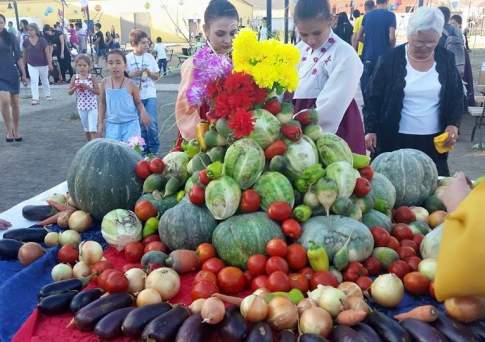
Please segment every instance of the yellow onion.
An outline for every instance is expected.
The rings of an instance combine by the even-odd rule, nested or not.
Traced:
[[[51,276],[54,281],[59,281],[64,280],[71,279],[73,274],[73,271],[70,265],[62,263],[61,263],[54,266],[51,272]]]
[[[347,297],[356,296],[363,298],[363,294],[361,289],[356,283],[347,281],[339,284],[338,289],[344,292]]]
[[[331,317],[336,317],[344,308],[342,300],[345,296],[344,292],[338,289],[334,288],[330,286],[326,286],[323,290],[319,299],[319,306],[329,312],[333,316]]]
[[[255,295],[257,295],[264,298],[269,294],[270,294],[270,291],[268,289],[264,288],[259,288],[252,293]]]
[[[39,258],[43,255],[45,251],[39,243],[33,242],[28,242],[24,244],[23,244],[18,251],[17,259],[18,259],[20,263],[24,266],[26,266],[30,264]]]
[[[62,246],[70,244],[74,246],[78,246],[80,242],[81,238],[79,233],[77,231],[71,230],[65,230],[67,231],[62,232],[59,237],[59,241]]]
[[[180,286],[180,277],[173,269],[164,267],[153,270],[146,279],[145,284],[145,288],[152,288],[158,291],[162,298],[162,300],[167,300],[172,298],[179,292]]]
[[[74,266],[72,272],[74,277],[78,279],[82,279],[87,277],[91,274],[91,270],[89,265],[83,261],[78,261]]]
[[[145,285],[146,273],[142,270],[138,268],[132,268],[128,270],[124,273],[124,274],[127,279],[129,283],[128,291],[132,293],[137,293],[141,291],[145,288]]]
[[[485,318],[485,298],[481,298],[474,296],[466,296],[462,297],[453,297],[445,300],[444,304],[447,314],[453,318],[459,321],[466,323]]]
[[[277,296],[271,300],[268,304],[268,321],[272,327],[278,330],[291,329],[295,328],[298,322],[298,313],[296,305],[292,303],[290,299],[281,296]]]
[[[305,310],[310,308],[312,307],[316,307],[317,305],[317,303],[313,300],[310,298],[305,298],[299,302],[297,306],[298,312],[301,315]]]
[[[200,313],[204,304],[206,299],[204,298],[199,298],[192,302],[192,303],[189,307],[189,308],[192,313],[192,314],[196,314]]]
[[[402,281],[394,273],[389,273],[378,276],[373,282],[371,288],[371,294],[373,299],[379,304],[385,307],[389,307],[389,308],[397,306],[401,301],[404,295],[404,287]]]
[[[244,298],[240,306],[240,310],[242,315],[247,321],[252,322],[258,322],[266,319],[268,315],[268,305],[265,300],[261,297],[257,295],[252,294]]]
[[[79,246],[79,258],[80,260],[85,262],[89,265],[93,265],[99,261],[100,261],[103,255],[103,249],[101,245],[97,242],[95,241],[83,241]]]
[[[50,232],[48,233],[47,233],[44,239],[44,243],[49,247],[55,246],[59,244],[59,233],[55,232]]]
[[[57,225],[62,228],[65,229],[69,227],[69,219],[72,213],[72,211],[67,210],[60,213],[59,214],[57,218]]]
[[[363,311],[367,313],[369,313],[370,310],[368,305],[365,301],[363,297],[353,296],[349,296],[351,297],[345,297],[343,300],[344,305],[344,309],[349,310]]]
[[[202,307],[201,314],[204,323],[213,324],[217,324],[224,319],[225,311],[225,307],[223,302],[219,299],[214,297],[209,297],[211,298],[206,299]]]
[[[93,222],[93,220],[90,214],[81,210],[77,210],[70,215],[68,221],[69,228],[78,232],[83,232],[87,230],[92,226]]]
[[[139,307],[152,304],[157,304],[162,302],[162,299],[160,295],[156,290],[152,289],[145,289],[138,293],[136,301],[136,306]]]
[[[325,310],[321,308],[317,307],[311,307],[303,312],[300,319],[299,323],[299,327],[300,333],[305,334],[316,334],[325,337],[329,335],[332,329],[333,325],[332,318],[330,314]]]

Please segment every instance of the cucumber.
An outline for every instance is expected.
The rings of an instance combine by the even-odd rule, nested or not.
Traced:
[[[22,208],[22,216],[26,219],[30,221],[42,221],[49,217],[54,215],[56,214],[56,210],[50,206],[48,205],[28,205]]]
[[[127,293],[114,293],[98,299],[79,310],[74,317],[75,322],[78,328],[82,331],[92,331],[99,320],[109,313],[121,308],[133,305],[133,296]]]
[[[122,335],[122,331],[121,328],[123,321],[130,312],[136,308],[132,307],[126,307],[124,308],[118,309],[108,314],[98,321],[95,327],[94,332],[96,335],[102,338],[107,339],[115,338]]]
[[[195,314],[186,319],[178,331],[177,336],[176,334],[175,342],[201,342],[207,339],[207,334],[209,330],[209,325],[202,322],[202,318],[200,314]]]
[[[272,342],[273,340],[273,336],[271,328],[268,323],[264,322],[260,322],[255,325],[251,331],[247,340],[245,341],[250,342]]]
[[[169,311],[172,307],[167,303],[160,303],[158,304],[152,304],[137,308],[129,313],[123,322],[121,329],[122,329],[124,335],[130,337],[137,337],[141,335],[145,327],[150,321],[164,313]]]
[[[3,238],[5,239],[0,240],[0,260],[6,260],[17,259],[18,253],[18,251],[23,244],[23,243],[17,240]]]
[[[248,324],[245,319],[241,315],[238,307],[230,307],[226,312],[226,314],[218,330],[220,337],[225,341],[244,341],[249,333],[249,329]]]
[[[385,341],[392,342],[411,342],[411,338],[405,329],[400,326],[396,321],[383,314],[379,312],[374,310],[366,318],[365,322],[373,328]]]
[[[442,333],[435,328],[423,321],[415,319],[410,318],[402,321],[400,323],[401,326],[408,331],[409,334],[413,337],[413,341],[420,342],[446,342],[449,340]]]
[[[67,279],[69,280],[64,280],[48,284],[42,287],[38,295],[39,299],[56,294],[67,292],[73,290],[79,291],[83,288],[84,284],[81,280],[77,279]]]
[[[98,288],[93,288],[95,289],[90,289],[85,291],[79,292],[72,300],[70,304],[70,309],[72,313],[76,313],[77,312],[82,308],[101,297],[102,293],[103,295],[103,290]]]
[[[177,332],[180,327],[189,316],[189,311],[185,308],[181,306],[177,306],[152,320],[144,329],[142,335],[142,341],[149,341],[154,340],[158,342],[171,342],[175,337]]]
[[[6,239],[11,239],[24,242],[34,242],[43,243],[44,239],[48,232],[45,228],[20,228],[16,229],[10,230],[4,233],[3,237]]]
[[[72,290],[58,294],[56,294],[42,298],[37,307],[40,312],[47,315],[56,315],[65,313],[69,311],[69,307],[72,300],[77,293],[78,295],[78,291]]]

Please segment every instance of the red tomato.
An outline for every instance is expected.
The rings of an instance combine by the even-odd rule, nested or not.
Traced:
[[[428,289],[428,292],[431,297],[436,300],[436,297],[434,287],[434,282],[430,282]]]
[[[254,277],[249,271],[245,271],[244,274],[245,280],[245,284],[251,284],[252,281]]]
[[[138,268],[143,270],[143,266],[141,264],[137,263],[126,263],[128,264],[124,264],[122,268],[122,272],[124,273],[129,270],[133,268]]]
[[[297,220],[291,218],[284,221],[283,222],[281,226],[282,231],[284,235],[296,240],[297,239],[301,236],[302,232],[302,228],[300,224]]]
[[[205,261],[209,259],[217,256],[217,254],[215,248],[212,244],[208,243],[202,243],[196,248],[196,253],[199,258],[199,260],[201,264],[205,262]]]
[[[241,211],[245,213],[249,213],[257,211],[260,207],[261,200],[259,195],[256,191],[251,189],[247,189],[242,192],[241,200],[240,203],[239,207]]]
[[[270,240],[266,245],[266,253],[270,256],[274,256],[285,257],[287,254],[287,246],[286,242],[282,239],[278,238],[277,238]]]
[[[98,262],[91,266],[91,271],[97,276],[101,275],[105,270],[114,268],[113,267],[112,265],[109,261],[105,260],[101,260],[103,261],[98,261]]]
[[[124,255],[127,261],[135,263],[140,261],[144,253],[144,245],[140,242],[129,242],[124,248]]]
[[[149,168],[152,173],[160,174],[164,171],[165,167],[165,165],[162,159],[158,157],[154,157],[154,158],[150,160],[149,164]]]
[[[343,275],[343,280],[346,281],[356,282],[359,277],[359,274],[355,271],[347,268],[344,272]]]
[[[417,271],[418,269],[419,264],[421,261],[421,259],[419,257],[415,256],[411,256],[404,259],[404,260],[410,267],[412,272],[413,271]]]
[[[307,264],[308,260],[306,251],[302,245],[298,243],[294,243],[288,246],[288,252],[286,258],[290,268],[296,271],[303,269]]]
[[[208,185],[210,181],[210,179],[207,174],[207,170],[205,169],[199,171],[199,182],[203,185]]]
[[[282,201],[277,201],[272,203],[269,207],[267,211],[268,216],[273,220],[280,222],[282,222],[292,216],[292,209],[290,205],[286,202]]]
[[[397,223],[392,230],[392,235],[398,239],[400,241],[407,239],[413,239],[413,235],[412,231],[407,224],[401,223]]]
[[[254,276],[258,276],[264,274],[265,274],[265,270],[267,259],[268,258],[264,255],[260,254],[256,254],[249,257],[247,263],[247,268],[250,273]]]
[[[217,284],[217,278],[215,274],[211,272],[207,271],[201,270],[196,275],[193,282],[194,284],[203,281],[209,281],[215,283],[213,284]]]
[[[388,270],[390,273],[394,273],[397,276],[402,279],[405,275],[411,271],[410,267],[405,261],[401,260],[396,260],[398,261],[394,261],[389,267]]]
[[[156,241],[161,241],[159,235],[157,234],[153,234],[144,238],[142,242],[145,245],[151,242]]]
[[[108,274],[105,281],[104,282],[104,290],[110,293],[125,292],[128,290],[129,283],[127,279],[121,271],[115,270]]]
[[[201,206],[205,203],[205,189],[202,187],[197,185],[193,185],[189,193],[189,198],[190,202],[196,205]]]
[[[407,239],[405,239],[401,241],[400,242],[401,247],[410,247],[416,252],[418,251],[418,247],[415,241]]]
[[[219,291],[218,285],[214,283],[206,280],[202,280],[202,281],[195,283],[192,288],[191,292],[191,296],[192,300],[195,300],[201,298],[208,298]]]
[[[229,266],[224,268],[217,274],[217,278],[218,284],[223,293],[230,294],[236,294],[240,292],[244,289],[246,281],[244,274],[239,268],[233,266]]]
[[[319,284],[322,285],[337,287],[338,285],[338,281],[336,277],[331,272],[327,271],[318,271],[320,272],[315,272],[312,277],[310,282],[310,286],[312,290],[316,288]]]
[[[138,161],[135,168],[135,172],[138,178],[139,178],[142,180],[144,180],[151,174],[149,162],[145,160],[141,160],[139,161]]]
[[[410,293],[416,296],[420,296],[425,294],[428,292],[430,281],[427,277],[420,273],[415,271],[416,272],[411,272],[406,274],[403,280],[404,288]]]
[[[146,253],[150,251],[156,251],[167,252],[167,248],[168,249],[164,243],[160,241],[153,241],[145,245],[144,252],[142,253]]]
[[[374,172],[371,166],[367,166],[359,169],[358,170],[360,174],[362,178],[363,177],[370,181],[372,181],[372,180],[374,173]]]
[[[424,239],[424,236],[423,235],[418,233],[414,235],[413,240],[416,244],[418,247],[419,248],[423,239]]]
[[[65,245],[60,248],[57,255],[59,262],[64,263],[71,264],[75,264],[78,260],[79,256],[79,252],[78,249],[69,244],[70,245]]]
[[[377,226],[371,228],[371,232],[373,236],[375,245],[377,247],[386,247],[389,241],[390,237],[390,236],[389,232],[385,229],[381,227]]]
[[[362,276],[358,278],[356,282],[359,287],[364,291],[368,290],[372,284],[372,282],[373,282],[371,278],[367,276]]]
[[[399,247],[398,252],[400,258],[403,259],[407,258],[408,257],[415,256],[416,254],[415,250],[412,247],[406,246],[402,247]]]
[[[225,267],[225,264],[221,259],[217,258],[214,257],[209,259],[203,263],[201,269],[204,270],[217,274],[219,271]]]
[[[286,292],[290,290],[290,282],[289,278],[287,274],[281,271],[276,271],[272,273],[271,273],[268,278],[268,282],[269,290],[273,292],[280,291]]]
[[[371,185],[369,180],[363,177],[358,177],[356,183],[353,193],[358,197],[363,197],[367,195],[371,190]]]
[[[305,275],[298,273],[293,273],[289,275],[290,287],[291,289],[296,288],[300,289],[303,293],[306,293],[309,289],[309,281],[306,277]]]
[[[369,275],[374,276],[378,275],[381,272],[382,266],[381,262],[375,257],[374,256],[370,256],[364,263],[364,266],[367,270],[369,274]]]
[[[275,256],[273,256],[268,259],[265,266],[266,274],[269,275],[274,272],[277,271],[281,271],[285,273],[288,273],[288,264],[286,260],[281,257]]]
[[[398,250],[400,246],[398,239],[393,236],[391,236],[388,243],[386,247],[388,247],[396,251],[398,251]]]
[[[311,280],[312,277],[314,272],[312,268],[310,267],[306,267],[302,269],[301,269],[299,273],[303,275],[309,280]]]
[[[106,281],[108,277],[111,273],[116,271],[115,269],[109,268],[110,269],[106,269],[100,273],[100,274],[97,278],[97,283],[100,288],[105,289],[106,283]]]
[[[282,140],[276,140],[270,145],[265,149],[264,154],[265,152],[265,157],[267,160],[271,160],[274,156],[279,155],[283,155],[287,152],[287,147],[286,143]]]
[[[281,104],[277,98],[273,98],[266,102],[266,103],[264,108],[268,111],[274,115],[275,115],[281,112],[282,108]]]
[[[268,289],[269,287],[268,277],[265,275],[260,275],[256,277],[251,281],[251,289],[253,292],[258,289],[260,288],[264,288]]]
[[[134,211],[137,217],[142,221],[146,221],[150,218],[152,217],[156,217],[158,215],[158,211],[156,207],[149,201],[144,199],[137,201],[135,205]]]
[[[360,276],[366,276],[368,275],[368,271],[367,270],[363,265],[362,263],[354,261],[353,261],[348,264],[347,269],[357,273]]]

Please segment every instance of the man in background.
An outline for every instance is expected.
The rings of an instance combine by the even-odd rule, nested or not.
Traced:
[[[364,46],[363,42],[358,40],[358,35],[362,26],[364,15],[360,15],[360,11],[358,16],[357,17],[355,11],[359,11],[355,9],[354,14],[354,18],[356,18],[354,22],[353,34],[352,39],[352,45],[357,52],[360,58],[362,58],[362,55]],[[375,4],[373,0],[367,0],[364,5],[364,9],[366,14],[373,10],[375,8]]]
[[[465,60],[465,47],[463,35],[461,31],[455,27],[450,24],[450,15],[451,17],[450,8],[442,6],[439,8],[443,14],[445,21],[442,37],[440,38],[439,45],[445,48],[454,54],[455,58],[455,62],[459,72],[462,78],[464,74]]]

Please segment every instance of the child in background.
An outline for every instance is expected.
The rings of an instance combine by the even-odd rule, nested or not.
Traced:
[[[119,50],[110,50],[107,56],[107,66],[111,76],[104,79],[100,85],[100,95],[98,125],[98,136],[119,141],[126,142],[132,137],[141,135],[140,121],[147,127],[150,123],[150,118],[146,112],[140,97],[140,92],[135,82],[128,78],[126,73],[127,65],[126,58],[123,52]],[[140,119],[138,114],[140,112]]]
[[[157,37],[156,40],[156,44],[155,44],[153,49],[156,53],[156,57],[157,61],[160,71],[164,70],[163,71],[163,76],[167,75],[166,74],[167,68],[167,57],[165,44],[163,44],[162,39],[161,37]]]
[[[75,62],[76,74],[71,80],[69,90],[69,95],[76,93],[77,101],[77,108],[88,142],[96,137],[98,117],[98,110],[97,95],[99,95],[99,88],[97,82],[92,79],[91,70],[91,62],[90,57],[84,54],[81,54],[76,57]]]

